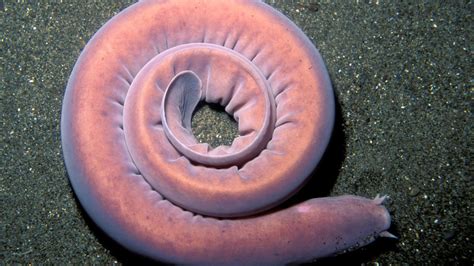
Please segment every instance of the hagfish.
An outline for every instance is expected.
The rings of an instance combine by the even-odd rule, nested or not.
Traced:
[[[389,235],[390,215],[382,204],[385,197],[370,199],[354,196],[344,196],[312,199],[281,210],[271,210],[298,191],[319,162],[329,141],[334,121],[334,97],[329,77],[321,56],[303,32],[282,14],[260,1],[243,1],[197,0],[193,1],[141,1],[122,11],[103,26],[86,45],[73,69],[64,97],[61,124],[62,147],[70,181],[82,205],[95,222],[111,237],[130,250],[162,262],[185,264],[288,264],[327,256],[371,242],[378,235]],[[193,112],[199,102],[220,104],[238,123],[239,135],[230,146],[211,147],[196,140],[192,133],[191,122]]]

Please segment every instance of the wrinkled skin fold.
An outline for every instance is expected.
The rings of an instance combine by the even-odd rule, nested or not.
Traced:
[[[354,196],[311,199],[284,210],[261,212],[270,209],[297,192],[319,161],[328,143],[334,121],[334,98],[329,78],[321,56],[304,34],[286,17],[260,1],[240,1],[199,0],[195,1],[142,1],[127,8],[104,25],[87,44],[73,69],[64,97],[61,124],[61,134],[64,157],[70,180],[75,192],[88,214],[108,235],[132,251],[163,262],[187,264],[284,264],[305,261],[334,254],[370,242],[390,226],[390,217],[383,204],[384,196],[370,199]],[[239,135],[230,146],[211,147],[196,140],[191,131],[191,116],[199,101],[219,104],[238,121]]]

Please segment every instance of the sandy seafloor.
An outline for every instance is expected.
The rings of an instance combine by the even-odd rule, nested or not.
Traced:
[[[271,4],[288,16],[311,38],[325,59],[333,84],[338,104],[338,115],[333,142],[317,176],[308,185],[298,199],[313,196],[352,194],[373,197],[380,192],[391,197],[387,205],[392,215],[393,225],[390,230],[399,240],[381,239],[363,249],[316,262],[320,264],[378,264],[473,265],[473,149],[472,114],[474,90],[472,1],[342,1],[281,1]],[[1,123],[0,214],[0,263],[99,264],[149,262],[127,252],[100,231],[81,208],[70,186],[62,155],[60,139],[60,116],[62,99],[70,72],[81,50],[93,34],[109,19],[132,3],[115,1],[54,3],[15,4],[1,1],[0,106]],[[214,143],[233,137],[230,124],[207,110],[193,123],[200,128],[202,139]],[[208,126],[217,123],[228,126]]]

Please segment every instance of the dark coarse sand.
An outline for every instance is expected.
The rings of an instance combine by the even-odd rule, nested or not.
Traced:
[[[317,175],[294,201],[313,196],[351,194],[373,197],[378,193],[391,195],[388,206],[393,218],[392,231],[400,240],[382,239],[358,251],[319,261],[323,264],[423,264],[428,265],[473,264],[473,151],[472,114],[474,89],[472,1],[385,1],[371,0],[341,1],[279,1],[271,4],[288,16],[313,40],[326,61],[338,102],[338,118],[333,141]],[[72,1],[65,3],[16,4],[1,1],[0,6],[0,32],[1,36],[0,71],[1,162],[0,167],[0,263],[98,264],[148,262],[125,251],[103,234],[82,210],[71,189],[63,161],[60,140],[60,115],[62,99],[68,77],[81,50],[94,32],[110,18],[132,3],[113,1],[90,2]],[[193,125],[200,139],[215,145],[231,140],[234,133],[232,120],[205,106],[196,115]]]

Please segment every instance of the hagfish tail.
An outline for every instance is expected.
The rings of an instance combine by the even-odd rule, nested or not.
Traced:
[[[390,216],[382,204],[384,197],[369,199],[353,196],[346,196],[312,199],[279,211],[267,211],[298,191],[321,158],[330,138],[334,121],[335,103],[330,80],[321,56],[301,30],[283,15],[261,1],[206,0],[202,1],[141,1],[122,11],[103,26],[86,45],[71,74],[64,97],[61,126],[62,143],[66,165],[73,188],[85,210],[108,235],[130,250],[162,262],[186,264],[282,264],[300,262],[331,255],[369,242],[376,236],[385,234],[390,224]],[[192,114],[199,102],[220,104],[238,123],[239,136],[228,146],[211,147],[196,140],[191,131]]]

